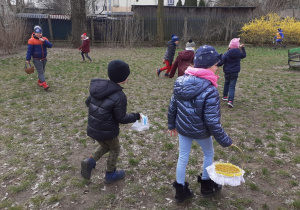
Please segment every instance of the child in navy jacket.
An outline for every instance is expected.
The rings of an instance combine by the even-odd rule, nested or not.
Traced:
[[[176,49],[176,45],[177,46],[179,42],[179,38],[175,35],[172,35],[172,39],[167,43],[167,49],[165,55],[163,59],[163,64],[164,62],[165,66],[161,68],[156,70],[157,77],[158,76],[159,76],[161,72],[167,70],[165,74],[166,77],[168,77],[171,75],[169,74],[171,70],[174,57]]]
[[[242,59],[246,57],[246,53],[243,43],[241,46],[240,43],[240,38],[236,38],[232,39],[229,45],[228,51],[222,56],[222,61],[218,63],[218,66],[222,66],[224,64],[223,68],[225,79],[223,94],[223,98],[222,99],[229,102],[227,103],[230,108],[233,108],[233,104],[235,92],[235,88],[238,77],[238,75],[241,69],[241,63],[240,65],[241,59]]]
[[[197,142],[201,146],[204,156],[203,161],[202,172],[198,177],[198,182],[201,183],[201,195],[206,196],[216,194],[223,187],[211,180],[206,168],[213,164],[214,152],[212,135],[221,146],[227,147],[232,145],[232,139],[226,134],[221,125],[220,120],[221,119],[219,95],[217,81],[219,77],[215,74],[217,70],[217,65],[221,56],[212,46],[204,45],[196,51],[194,59],[194,67],[188,67],[183,76],[177,78],[174,84],[173,94],[171,98],[168,113],[168,133],[172,136],[179,135],[179,155],[176,170],[176,181],[174,181],[173,186],[176,190],[175,198],[176,202],[182,202],[187,199],[193,197],[193,192],[189,188],[189,183],[185,181],[186,170],[189,160],[189,156],[193,141]]]
[[[44,88],[44,90],[48,90],[50,86],[46,83],[45,76],[45,69],[47,61],[47,48],[51,48],[52,44],[47,38],[42,35],[42,28],[39,26],[34,26],[34,31],[31,37],[28,41],[28,46],[26,58],[26,63],[30,64],[31,59],[31,57],[38,73],[38,82],[39,86]]]

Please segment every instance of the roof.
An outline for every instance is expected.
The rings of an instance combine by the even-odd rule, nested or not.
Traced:
[[[22,18],[31,18],[44,19],[48,19],[49,16],[50,18],[51,19],[60,19],[71,20],[70,15],[54,15],[44,14],[28,13],[19,13],[15,16]]]
[[[132,16],[133,14],[133,12],[110,12],[109,14],[109,12],[105,14],[108,16]]]
[[[41,14],[27,13],[20,13],[16,14],[17,17],[26,18],[37,18],[39,19],[48,18],[48,14]]]

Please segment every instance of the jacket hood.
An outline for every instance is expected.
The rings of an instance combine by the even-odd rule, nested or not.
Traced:
[[[227,52],[230,57],[235,58],[240,58],[241,50],[238,48],[234,48],[232,49],[231,49],[228,51]]]
[[[211,82],[205,79],[197,77],[197,76],[185,74],[186,75],[177,78],[174,85],[174,95],[180,99],[187,100],[193,99],[194,98],[202,92],[210,85],[211,85]]]
[[[172,41],[174,40],[169,40],[171,41],[168,41],[167,46],[173,45],[176,46],[176,43]]]
[[[114,93],[123,89],[120,85],[109,80],[103,79],[92,79],[90,85],[90,95],[94,98],[100,100],[105,98]]]
[[[178,54],[182,60],[190,60],[191,56],[194,56],[194,51],[189,50],[185,50],[178,53]]]

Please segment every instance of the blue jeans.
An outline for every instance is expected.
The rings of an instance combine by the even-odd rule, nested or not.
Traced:
[[[81,52],[81,55],[84,61],[85,59],[84,55],[91,61],[93,60],[89,57],[88,53]]]
[[[236,74],[233,75],[229,74],[225,74],[225,80],[223,93],[223,97],[228,96],[228,101],[232,101],[233,103],[235,92],[235,88],[238,77],[238,75]]]
[[[179,156],[177,164],[176,173],[176,179],[177,183],[184,185],[185,182],[186,168],[187,165],[189,160],[189,156],[193,140],[195,140],[201,147],[204,154],[203,165],[203,169],[202,180],[206,180],[210,179],[206,169],[208,166],[212,165],[214,156],[213,142],[211,137],[203,139],[193,139],[179,134]]]

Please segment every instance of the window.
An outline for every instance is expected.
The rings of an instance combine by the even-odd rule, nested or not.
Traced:
[[[174,0],[168,0],[168,6],[174,6]]]

